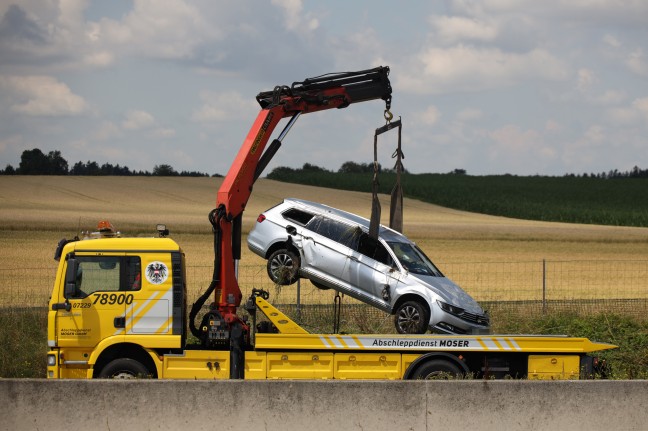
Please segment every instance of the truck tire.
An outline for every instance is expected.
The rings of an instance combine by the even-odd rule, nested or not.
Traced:
[[[422,379],[445,380],[463,378],[463,373],[457,364],[455,364],[448,360],[440,359],[432,359],[420,365],[412,375],[411,379]]]
[[[426,307],[418,301],[412,300],[411,301],[407,301],[400,305],[395,312],[394,321],[397,332],[401,334],[423,334],[427,332],[429,320],[429,314]]]
[[[282,248],[273,252],[269,257],[267,263],[267,272],[270,278],[275,284],[282,285],[290,285],[295,283],[299,277],[299,269],[300,263],[299,256],[291,250],[286,248]]]
[[[119,358],[110,362],[103,368],[99,374],[99,378],[122,379],[127,379],[146,378],[150,376],[149,370],[142,364],[136,360],[128,358]]]

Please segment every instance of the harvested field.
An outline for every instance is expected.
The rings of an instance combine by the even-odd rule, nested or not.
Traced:
[[[56,265],[52,257],[57,241],[63,237],[71,238],[81,230],[92,230],[100,219],[108,219],[125,234],[151,236],[156,223],[166,223],[175,239],[186,252],[190,290],[195,294],[205,288],[210,278],[213,258],[211,227],[207,219],[208,212],[214,207],[216,194],[221,182],[219,178],[155,177],[92,177],[0,176],[0,245],[4,252],[0,267],[1,291],[11,290],[11,303],[43,304],[49,295]],[[624,279],[624,270],[619,268],[619,283],[613,286],[600,280],[610,269],[610,262],[648,261],[648,228],[635,228],[528,221],[464,212],[406,199],[404,204],[405,234],[418,243],[443,271],[479,300],[537,300],[543,284],[542,262],[561,262],[557,269],[545,272],[545,283],[552,277],[559,277],[560,281],[553,281],[552,299],[646,297],[647,288]],[[246,235],[260,212],[288,196],[317,201],[368,217],[370,210],[370,194],[283,183],[263,179],[257,183],[244,216],[243,231]],[[294,286],[277,289],[269,285],[265,272],[265,261],[251,254],[244,246],[240,280],[244,294],[254,286],[270,289],[272,297],[282,302],[293,301],[295,296]],[[315,290],[307,281],[302,286],[302,302],[330,302],[334,294]],[[648,271],[645,265],[632,268],[632,280],[648,280]],[[388,196],[383,196],[383,224],[388,223]]]

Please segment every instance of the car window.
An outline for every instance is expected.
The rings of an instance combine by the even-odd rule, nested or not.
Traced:
[[[281,214],[286,219],[294,222],[303,226],[307,224],[313,217],[314,215],[304,211],[294,208],[292,208]]]
[[[354,227],[329,218],[319,216],[314,218],[307,224],[306,228],[334,241],[345,245],[348,247],[355,248],[355,244],[357,240],[358,233],[361,232],[358,227]]]
[[[405,269],[412,273],[421,275],[438,276],[443,277],[441,273],[427,256],[417,247],[409,243],[395,242],[388,242],[388,244],[393,251],[399,261]]]
[[[389,254],[383,245],[377,240],[373,238],[366,233],[363,232],[359,237],[359,240],[357,246],[357,251],[362,254],[371,258],[386,265],[391,266],[393,262]]]

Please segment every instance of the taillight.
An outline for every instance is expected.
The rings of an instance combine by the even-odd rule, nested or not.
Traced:
[[[257,219],[257,223],[259,223],[263,222],[266,218],[264,214],[260,214]]]

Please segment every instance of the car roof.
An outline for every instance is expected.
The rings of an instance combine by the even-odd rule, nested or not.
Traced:
[[[370,223],[369,219],[320,203],[294,198],[286,198],[283,202],[299,206],[303,209],[318,214],[334,215],[332,216],[360,226],[364,228],[368,231]],[[380,224],[379,232],[379,236],[386,241],[407,242],[411,242],[406,236],[390,228]]]

